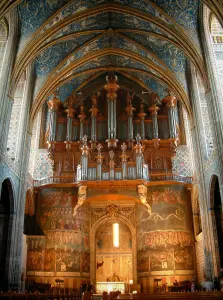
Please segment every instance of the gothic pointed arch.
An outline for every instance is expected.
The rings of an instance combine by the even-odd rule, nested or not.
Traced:
[[[15,207],[15,201],[14,197],[13,186],[10,178],[6,178],[1,185],[0,208],[0,259],[1,277],[0,286],[1,290],[7,291],[9,286],[9,281],[8,283],[9,275],[10,254],[10,250],[12,239],[12,229],[13,215]]]

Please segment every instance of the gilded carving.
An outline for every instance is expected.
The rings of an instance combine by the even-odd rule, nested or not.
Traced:
[[[143,204],[147,207],[148,212],[150,215],[152,211],[151,207],[147,201],[147,187],[144,185],[138,185],[138,196],[140,200],[142,203]]]
[[[30,190],[27,190],[26,196],[25,209],[25,214],[31,216],[33,216],[35,213],[35,203],[34,194],[32,189],[28,189]]]
[[[135,225],[135,207],[133,206],[128,206],[124,207],[113,205],[108,205],[110,206],[98,207],[92,208],[91,213],[91,226],[93,226],[95,222],[104,217],[115,217],[122,216],[126,218],[134,225]]]
[[[87,197],[87,186],[85,186],[81,185],[78,189],[78,201],[74,209],[73,216],[75,216],[77,212],[77,210],[82,204],[83,206],[83,204]]]

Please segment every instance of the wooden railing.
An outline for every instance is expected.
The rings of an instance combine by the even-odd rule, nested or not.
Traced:
[[[140,294],[120,294],[117,298],[117,299],[126,300],[130,299],[133,300],[158,300],[162,299],[169,300],[179,299],[184,300],[209,300],[215,299],[222,300],[223,298],[223,292],[217,291],[215,292],[170,292],[162,293],[150,294],[146,293]]]
[[[82,295],[78,292],[68,293],[62,294],[64,293],[59,294],[53,293],[52,292],[46,293],[22,293],[10,292],[6,293],[0,292],[0,299],[11,300],[82,300]]]
[[[43,178],[38,180],[34,180],[34,187],[37,187],[49,184],[68,183],[76,183],[77,181],[76,176],[53,176],[51,177]],[[174,181],[181,182],[189,184],[192,184],[193,177],[186,177],[181,175],[171,174],[149,174],[148,179],[148,181]]]

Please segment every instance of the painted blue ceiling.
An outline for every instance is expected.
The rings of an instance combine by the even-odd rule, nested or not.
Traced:
[[[46,75],[54,69],[64,58],[70,54],[76,49],[85,43],[93,38],[97,34],[89,34],[84,36],[80,36],[64,42],[58,43],[57,44],[52,46],[46,50],[41,53],[36,59],[35,61],[35,65],[36,75],[39,76],[44,76]]]
[[[43,36],[47,30],[54,27],[53,34],[44,41],[42,45],[47,46],[47,44],[59,38],[74,33],[90,30],[108,30],[108,32],[91,42],[88,42],[99,33],[91,33],[77,37],[70,37],[65,41],[59,39],[58,43],[47,48],[36,57],[35,62],[35,68],[37,77],[35,89],[35,96],[50,76],[54,79],[57,74],[63,71],[70,65],[86,56],[91,54],[96,51],[108,48],[119,49],[137,54],[145,61],[151,61],[156,65],[157,69],[170,70],[187,93],[187,85],[185,73],[186,67],[186,58],[182,50],[176,47],[171,41],[175,41],[175,37],[151,22],[135,16],[118,11],[114,12],[99,13],[79,20],[73,18],[73,23],[60,28],[56,29],[57,23],[70,16],[105,3],[115,4],[136,9],[147,14],[148,17],[159,19],[163,22],[167,24],[168,28],[177,28],[175,22],[179,24],[194,42],[199,50],[198,25],[198,13],[200,0],[79,0],[23,0],[19,6],[19,10],[21,27],[21,48],[28,44],[31,37],[40,26],[44,24],[38,34]],[[153,73],[159,77],[158,71],[152,70],[142,62],[138,62],[125,56],[115,55],[104,55],[104,56],[90,61],[77,68],[70,70],[69,74],[64,76],[60,81],[67,80],[68,76],[73,75],[85,70],[92,70],[99,67],[114,66],[115,68],[124,67],[139,69],[133,72],[126,71],[143,82],[149,88],[157,92],[160,98],[165,96],[167,87],[153,78],[139,71],[142,70]],[[82,75],[59,88],[59,93],[63,101],[75,87],[91,75]],[[136,29],[141,30],[141,33],[137,33],[125,31],[121,33],[121,29]],[[115,33],[115,29],[123,35],[121,36]],[[168,14],[172,18],[167,18]]]
[[[198,12],[200,0],[150,0],[153,2],[165,11],[181,25],[189,28],[193,28],[197,29],[198,23]]]
[[[166,85],[147,75],[139,72],[127,71],[126,69],[123,74],[118,71],[116,72],[119,78],[121,76],[126,77],[125,74],[129,74],[130,76],[139,80],[143,83],[144,83],[148,90],[156,92],[161,100],[162,99],[166,96],[167,92],[167,87]],[[95,72],[94,74],[82,75],[77,77],[73,79],[61,86],[57,89],[57,93],[60,100],[63,102],[71,95],[73,91],[77,89],[80,85],[82,83],[87,80],[91,80],[89,79],[94,75],[95,75],[100,72]],[[99,76],[99,80],[103,79],[105,84],[105,78],[106,76],[104,72],[104,74]],[[90,83],[85,86],[85,88],[93,83],[97,79],[93,79],[91,83],[91,81],[88,82]],[[50,99],[53,97],[52,95],[47,98]]]
[[[77,89],[81,84],[82,83],[88,80],[93,76],[91,75],[95,75],[96,73],[94,74],[84,74],[80,76],[78,76],[67,82],[61,86],[57,88],[56,92],[57,92],[59,99],[63,102],[71,95],[73,91]],[[52,97],[52,95],[47,98],[49,99],[53,98]]]
[[[71,14],[82,11],[82,10],[90,8],[100,4],[106,3],[106,0],[23,0],[19,7],[21,34],[27,36],[33,33],[37,29],[50,17],[59,9],[65,6],[64,8],[48,26],[48,28],[53,25],[57,22]]]
[[[139,62],[137,62],[125,56],[121,56],[117,54],[118,55],[105,55],[99,58],[99,57],[96,58],[87,63],[84,64],[74,70],[74,74],[84,71],[98,68],[103,67],[112,67],[116,68],[119,67],[128,68],[141,69],[142,71],[146,71],[151,72],[151,69]]]
[[[37,0],[39,1],[33,0],[23,0],[21,4],[19,6],[20,24],[21,30],[21,34],[25,36],[28,36],[33,33],[39,27],[52,15],[59,9],[69,2],[69,0],[56,0],[52,1],[48,0]]]
[[[137,78],[142,82],[149,88],[156,92],[161,100],[162,99],[167,95],[167,91],[168,87],[163,83],[157,81],[157,80],[152,77],[150,77],[145,74],[139,73],[140,72],[136,72],[130,71],[132,72],[127,72],[132,76]]]
[[[59,30],[54,34],[53,34],[49,40],[50,41],[54,40],[59,37],[73,33],[82,31],[89,30],[105,29],[109,28],[109,14],[107,13],[101,13],[93,16],[88,17],[84,19],[78,20],[67,26]]]

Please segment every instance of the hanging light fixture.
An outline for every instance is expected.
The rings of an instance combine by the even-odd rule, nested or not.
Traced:
[[[113,223],[113,247],[118,248],[119,248],[119,224],[117,223]]]

